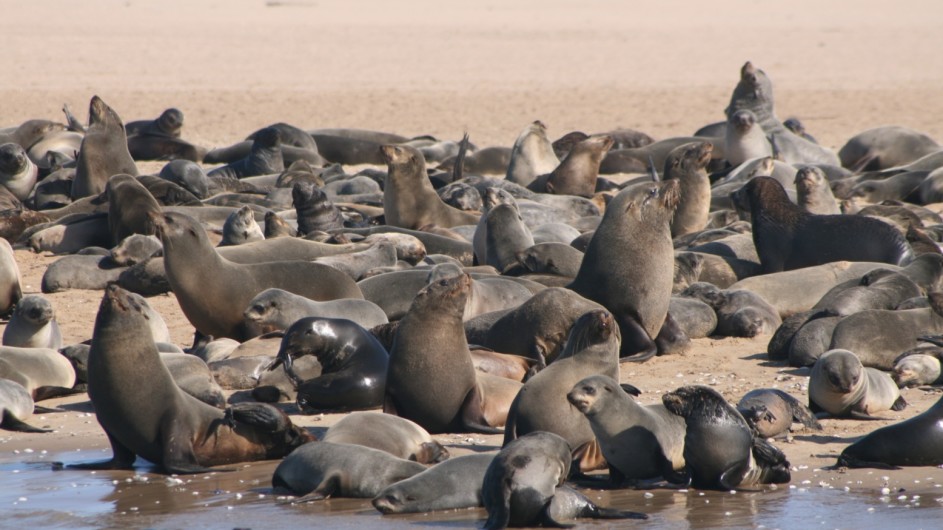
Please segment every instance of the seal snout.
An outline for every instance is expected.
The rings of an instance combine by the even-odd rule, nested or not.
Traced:
[[[397,507],[403,503],[393,494],[387,494],[385,495],[376,497],[372,502],[374,507],[383,514],[387,514],[396,513]]]

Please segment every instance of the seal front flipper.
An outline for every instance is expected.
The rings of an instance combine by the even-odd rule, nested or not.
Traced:
[[[903,396],[899,396],[895,401],[891,407],[891,410],[896,411],[900,411],[905,409],[909,405],[906,401]]]
[[[54,432],[50,429],[44,429],[30,425],[20,420],[9,413],[4,413],[0,427],[11,431],[35,433],[45,433]]]
[[[637,319],[626,315],[616,317],[619,324],[622,337],[622,341],[620,351],[620,362],[643,362],[648,360],[658,354],[658,347],[645,330],[639,323]]]
[[[54,386],[43,386],[37,388],[34,392],[34,401],[38,401],[76,394],[82,392],[74,388]]]
[[[843,453],[839,457],[836,463],[836,467],[861,468],[871,468],[887,470],[901,470],[901,467],[896,466],[880,462],[872,462],[861,460],[855,457],[847,455]]]
[[[483,499],[483,504],[489,508],[488,517],[483,528],[485,530],[501,530],[508,527],[511,515],[510,508],[511,496],[512,490],[511,485],[513,473],[502,480],[500,491],[501,499]],[[488,496],[494,494],[494,488],[482,488],[482,496]]]
[[[113,436],[106,431],[106,434],[112,447],[113,453],[112,459],[103,461],[75,464],[70,464],[66,467],[74,469],[99,470],[124,469],[127,470],[133,469],[133,465],[136,459],[136,455],[129,449],[116,440]]]
[[[750,467],[750,463],[749,458],[735,463],[723,472],[717,479],[717,485],[726,490],[734,490],[741,483],[748,472]]]

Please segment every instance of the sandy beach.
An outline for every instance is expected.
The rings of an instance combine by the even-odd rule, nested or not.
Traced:
[[[702,126],[722,119],[742,64],[748,60],[767,72],[774,84],[778,117],[798,117],[821,144],[837,150],[854,134],[878,125],[903,124],[943,141],[943,32],[939,32],[943,6],[929,0],[896,3],[802,0],[786,4],[738,0],[696,4],[677,0],[658,2],[495,0],[454,3],[427,1],[338,0],[134,1],[0,0],[0,127],[15,126],[29,118],[61,119],[63,103],[84,120],[91,95],[98,94],[127,121],[153,118],[170,106],[185,114],[184,139],[205,147],[226,146],[269,124],[282,121],[304,128],[349,127],[458,140],[466,130],[477,146],[510,146],[522,128],[537,118],[547,124],[552,139],[574,130],[592,133],[626,126],[660,138],[689,135]],[[215,474],[194,484],[166,485],[158,474],[143,482],[129,473],[50,472],[43,462],[92,460],[108,456],[107,441],[84,394],[42,404],[64,406],[69,411],[33,417],[32,423],[56,429],[55,434],[0,433],[1,506],[11,508],[18,525],[78,527],[271,527],[281,517],[281,526],[372,527],[481,526],[483,509],[411,518],[381,518],[367,502],[339,500],[320,506],[276,507],[268,489],[274,463],[253,464],[233,474]],[[825,470],[846,445],[874,429],[919,414],[940,399],[937,390],[903,389],[909,408],[870,422],[826,419],[823,432],[798,431],[781,447],[794,467],[792,484],[774,491],[700,496],[695,492],[602,492],[602,500],[653,514],[650,523],[630,523],[625,527],[692,528],[735,527],[934,527],[939,516],[943,470],[917,467],[901,471]],[[806,401],[808,372],[766,360],[767,336],[754,339],[698,339],[687,354],[622,366],[621,379],[642,388],[641,403],[658,403],[661,394],[684,384],[710,384],[733,403],[752,388],[777,387]],[[71,291],[50,295],[67,345],[90,339],[101,291]],[[171,293],[148,300],[167,322],[174,342],[184,348],[192,342],[193,330]],[[25,293],[38,293],[44,269],[58,257],[16,250]],[[500,444],[499,436],[437,436],[458,454]],[[300,424],[321,430],[338,416],[294,416]],[[142,173],[158,171],[162,163],[140,163]]]

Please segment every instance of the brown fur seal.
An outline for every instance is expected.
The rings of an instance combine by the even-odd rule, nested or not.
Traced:
[[[621,484],[625,479],[635,480],[662,477],[673,479],[684,466],[683,451],[684,447],[685,425],[683,418],[671,413],[661,403],[645,406],[638,404],[615,380],[603,375],[596,375],[584,379],[575,384],[567,395],[567,400],[585,415],[590,424],[609,467],[610,478],[613,485]]]
[[[257,132],[248,155],[227,165],[214,169],[206,175],[211,178],[218,177],[233,179],[241,179],[254,176],[277,173],[281,173],[285,168],[281,145],[281,135],[278,129],[272,128],[267,128]]]
[[[82,143],[76,163],[76,171],[71,190],[71,198],[75,200],[84,197],[97,195],[104,191],[109,178],[117,174],[138,175],[138,170],[128,150],[126,133],[121,120],[117,113],[97,96],[93,96],[90,103],[89,118],[89,126]]]
[[[836,466],[854,467],[872,467],[886,469],[900,469],[896,466],[943,466],[943,397],[926,411],[907,420],[875,430],[844,449],[838,459]]]
[[[345,416],[329,428],[321,440],[323,442],[361,445],[386,452],[394,456],[424,464],[432,464],[444,461],[450,456],[448,450],[435,440],[421,427],[412,421],[393,415],[376,412],[354,412]]]
[[[7,240],[3,239],[0,242],[0,315],[9,315],[15,305],[23,296],[20,272],[12,247]]]
[[[815,215],[807,213],[790,201],[781,184],[771,177],[755,177],[731,196],[739,207],[750,212],[753,225],[753,238],[764,274],[818,265],[834,261],[866,261],[905,265],[913,258],[913,253],[903,236],[896,229],[878,220],[861,216],[839,215]]]
[[[708,142],[698,142],[681,145],[671,151],[665,163],[665,180],[677,179],[680,184],[680,198],[671,221],[671,238],[677,237],[704,229],[708,221],[711,194],[710,183],[706,168],[710,162],[714,146]]]
[[[583,296],[599,303],[611,311],[619,325],[622,337],[622,348],[620,354],[625,360],[644,361],[658,353],[659,348],[656,341],[667,319],[673,280],[674,251],[671,239],[669,223],[680,198],[680,184],[676,179],[660,183],[641,184],[626,189],[613,198],[585,253],[578,275],[568,287]]]
[[[106,193],[109,201],[108,222],[114,244],[118,244],[127,237],[133,234],[153,235],[157,232],[151,217],[161,214],[161,207],[144,185],[139,182],[134,176],[118,174],[109,178],[106,188]]]
[[[834,196],[825,173],[817,167],[813,166],[800,168],[795,177],[795,183],[797,194],[797,204],[803,210],[811,214],[826,215],[840,214],[841,210]]]
[[[286,491],[301,496],[291,502],[299,503],[325,499],[331,497],[373,498],[384,488],[394,483],[420,473],[426,469],[422,464],[397,457],[383,451],[358,445],[339,443],[317,442],[303,445],[283,460],[274,471],[272,483],[277,492]]]
[[[907,165],[927,155],[940,151],[943,147],[926,134],[903,126],[881,126],[864,131],[849,139],[838,153],[842,167],[851,169],[855,172],[883,170]]]
[[[574,458],[580,460],[580,470],[586,471],[599,468],[602,458],[595,452],[593,431],[587,419],[567,401],[566,394],[580,380],[593,375],[604,375],[617,380],[619,373],[618,354],[620,334],[612,315],[605,310],[596,310],[585,314],[573,326],[564,349],[559,358],[528,380],[518,394],[511,406],[505,432],[504,445],[527,433],[546,431],[562,436],[574,450]]]
[[[787,393],[777,389],[764,388],[753,390],[744,395],[738,403],[736,408],[758,436],[765,438],[772,438],[784,435],[788,432],[793,422],[801,423],[807,428],[821,430],[821,426],[809,408]]]
[[[813,366],[809,381],[809,407],[814,412],[825,412],[836,417],[849,417],[859,419],[875,419],[872,413],[888,410],[902,411],[907,405],[889,374],[873,368],[865,368],[854,353],[847,350],[833,349],[822,354]]]
[[[13,315],[3,331],[2,341],[3,345],[30,348],[48,348],[58,350],[62,345],[62,338],[53,307],[50,301],[41,295],[27,295],[17,303]]]
[[[155,160],[184,159],[196,162],[200,162],[207,151],[180,139],[181,132],[184,122],[183,112],[175,108],[170,108],[163,111],[157,119],[133,121],[126,124],[125,129],[127,135],[129,152],[134,160]]]
[[[516,140],[511,150],[510,157],[505,179],[525,187],[535,180],[538,176],[551,173],[560,163],[547,136],[546,126],[541,121],[534,121],[523,130]]]
[[[562,162],[549,174],[540,176],[527,186],[531,191],[565,195],[572,195],[590,198],[595,194],[600,164],[606,153],[612,147],[613,141],[612,137],[605,135],[590,137],[576,144]]]
[[[781,451],[762,439],[755,436],[741,414],[713,389],[703,386],[686,386],[662,395],[662,401],[667,409],[685,419],[684,459],[693,487],[728,491],[740,487],[751,487],[759,484],[786,483],[791,479],[790,465]]]
[[[385,145],[380,148],[381,155],[389,167],[384,188],[384,213],[387,224],[403,228],[416,229],[426,225],[432,224],[445,228],[462,225],[476,225],[480,216],[454,208],[445,204],[433,188],[426,174],[424,158],[417,149],[403,145]]]
[[[81,464],[72,467],[87,469],[131,469],[137,455],[159,466],[167,473],[191,473],[208,471],[208,466],[281,457],[313,438],[305,429],[294,426],[285,414],[271,406],[262,404],[243,404],[223,411],[202,402],[180,390],[161,362],[142,308],[123,290],[113,285],[107,288],[97,315],[88,362],[88,392],[99,422],[107,434],[114,453],[113,458],[104,462]]]
[[[321,301],[344,298],[363,298],[360,290],[349,276],[329,266],[301,261],[277,261],[249,264],[236,263],[221,257],[211,245],[205,231],[199,223],[184,214],[169,212],[154,220],[164,247],[164,264],[168,280],[184,313],[197,330],[206,335],[244,340],[248,337],[243,325],[243,312],[255,295],[268,288],[280,288],[311,299]]]
[[[6,379],[0,379],[0,427],[7,430],[20,432],[41,433],[52,431],[35,427],[24,422],[33,414],[35,405],[30,393],[19,383]]]
[[[481,494],[483,480],[487,469],[497,452],[485,452],[451,458],[407,479],[395,483],[382,490],[372,501],[373,506],[383,514],[413,513],[478,507],[483,505]]]
[[[0,184],[10,192],[17,199],[21,201],[26,200],[36,183],[38,174],[38,168],[30,159],[25,151],[19,144],[12,143],[0,144]]]
[[[756,116],[752,111],[745,109],[740,109],[729,116],[727,124],[725,138],[726,159],[733,166],[738,166],[751,159],[773,156],[772,148],[761,126],[756,123]]]
[[[390,353],[384,410],[412,420],[432,433],[449,432],[477,432],[492,433],[501,432],[488,422],[488,405],[478,382],[462,326],[462,318],[467,297],[471,287],[471,277],[464,274],[440,280],[427,286],[417,294],[407,314],[401,319]]]

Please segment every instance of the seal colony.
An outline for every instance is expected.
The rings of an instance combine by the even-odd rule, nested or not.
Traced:
[[[608,477],[607,487],[687,487],[722,490],[761,488],[790,481],[789,447],[768,440],[805,429],[828,430],[846,417],[874,419],[907,405],[894,381],[937,380],[940,372],[893,377],[883,372],[897,356],[939,358],[932,336],[943,332],[940,292],[943,221],[930,205],[943,163],[943,148],[917,131],[873,130],[853,136],[840,156],[776,118],[770,77],[747,62],[722,123],[703,133],[628,144],[619,132],[569,133],[551,143],[550,127],[538,120],[526,126],[512,146],[491,147],[356,129],[305,130],[282,122],[260,129],[231,147],[212,151],[180,140],[184,113],[171,107],[157,119],[126,122],[97,95],[89,105],[89,127],[39,120],[2,130],[0,191],[18,225],[2,232],[17,246],[91,255],[56,263],[75,277],[106,277],[93,287],[105,290],[89,348],[61,347],[51,305],[23,292],[15,259],[2,261],[6,311],[13,314],[0,351],[2,427],[53,437],[32,417],[34,401],[86,388],[114,456],[105,462],[70,462],[70,468],[133,469],[138,455],[166,473],[201,473],[244,461],[281,459],[271,486],[303,503],[338,495],[366,498],[383,514],[484,507],[486,528],[537,524],[561,526],[578,517],[644,519],[644,514],[599,506],[571,486]],[[712,371],[714,363],[692,338],[771,335],[768,354],[773,364],[800,358],[813,365],[806,395],[796,386],[725,396],[704,385],[652,390],[624,361],[659,363],[657,356],[685,352],[692,371]],[[837,461],[840,466],[940,465],[943,459],[933,444],[894,441],[939,438],[939,406],[849,444]],[[128,289],[146,295],[169,291],[196,333],[186,354],[168,339],[162,317]],[[855,323],[879,321],[889,312],[905,323],[879,345],[880,358],[849,351]],[[380,409],[348,416],[321,440],[299,423],[314,411]],[[486,439],[495,451],[447,460],[457,433],[504,434]],[[74,161],[62,161],[52,147],[66,129],[80,139]],[[156,155],[173,160],[156,175],[142,175],[134,161]],[[218,384],[226,390],[226,402],[193,398]],[[62,187],[54,203],[37,199],[55,182]],[[137,239],[156,236],[139,256],[129,256]],[[916,138],[921,147],[893,148],[894,138]],[[45,218],[26,222],[24,213],[35,207]],[[655,390],[661,402],[639,406]],[[352,162],[374,166],[354,173]]]

